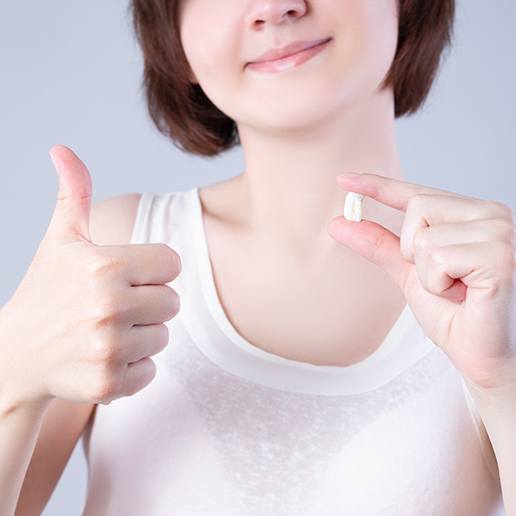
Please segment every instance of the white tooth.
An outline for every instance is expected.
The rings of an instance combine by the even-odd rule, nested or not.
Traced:
[[[344,212],[344,217],[348,220],[356,221],[360,222],[362,219],[362,202],[364,198],[364,195],[358,193],[352,192],[348,192],[345,199]]]
[[[294,66],[294,62],[292,61],[289,61],[285,62],[279,62],[276,64],[276,68],[281,71],[286,70],[293,67]]]

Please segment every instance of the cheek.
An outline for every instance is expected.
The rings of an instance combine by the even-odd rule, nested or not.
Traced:
[[[239,56],[232,56],[231,51],[232,45],[225,36],[227,34],[221,26],[215,23],[207,23],[204,21],[195,23],[195,26],[185,27],[185,36],[183,39],[183,47],[190,66],[200,84],[207,94],[208,89],[216,87],[217,84],[225,80],[224,77],[229,77],[235,73],[235,69],[238,65]]]
[[[389,65],[395,52],[398,37],[397,0],[364,0],[362,6],[361,21],[364,44],[372,58],[373,63],[380,65],[387,61]]]
[[[209,87],[213,81],[219,80],[221,75],[231,73],[231,67],[235,68],[235,62],[242,58],[237,55],[232,55],[232,49],[238,50],[238,46],[231,39],[233,32],[229,19],[224,14],[228,8],[212,0],[193,0],[186,8],[183,16],[181,30],[181,38],[185,54],[191,67],[203,89]]]
[[[243,72],[244,56],[240,54],[240,45],[235,40],[233,27],[229,26],[227,18],[221,17],[220,11],[210,18],[203,9],[203,16],[192,13],[192,17],[185,21],[182,31],[182,40],[185,54],[196,79],[206,95],[216,107],[227,113],[227,107],[233,105],[235,97],[240,91],[240,83]]]
[[[339,28],[339,55],[336,73],[345,74],[345,80],[354,83],[361,88],[376,87],[388,70],[394,57],[398,38],[398,25],[396,7],[397,0],[356,0],[348,3]]]

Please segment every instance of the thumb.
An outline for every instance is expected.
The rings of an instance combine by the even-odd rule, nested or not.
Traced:
[[[398,236],[381,225],[369,220],[353,221],[348,220],[343,217],[336,217],[328,224],[327,231],[338,243],[345,245],[384,270],[403,291],[412,265],[403,256],[400,249],[400,240]]]
[[[49,154],[57,171],[59,179],[59,187],[55,209],[50,223],[49,232],[55,237],[67,240],[85,239],[91,242],[90,229],[90,220],[92,189],[91,177],[85,165],[72,150],[63,145],[54,145],[50,150]]]

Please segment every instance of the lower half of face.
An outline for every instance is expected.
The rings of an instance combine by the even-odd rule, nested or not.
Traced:
[[[249,5],[253,3],[239,0],[190,0],[184,7],[181,33],[185,53],[197,80],[205,93],[216,106],[239,124],[279,130],[296,130],[328,118],[374,95],[389,69],[395,54],[398,35],[397,0],[313,0],[302,16],[288,23],[267,24],[267,18],[263,21],[260,30],[256,29]],[[329,42],[284,59],[259,65],[246,64],[279,41],[281,46],[297,40],[316,40],[329,37]]]

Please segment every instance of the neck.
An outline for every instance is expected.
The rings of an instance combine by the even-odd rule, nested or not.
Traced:
[[[238,210],[244,224],[254,231],[296,246],[317,242],[319,249],[328,250],[338,245],[327,232],[326,227],[332,218],[342,215],[346,192],[337,186],[336,175],[345,172],[369,172],[403,180],[395,139],[394,115],[392,91],[387,90],[350,109],[302,130],[272,131],[239,124],[239,134],[244,152],[245,170],[236,180]],[[381,223],[383,218],[399,221],[402,214],[365,197],[363,216]]]

